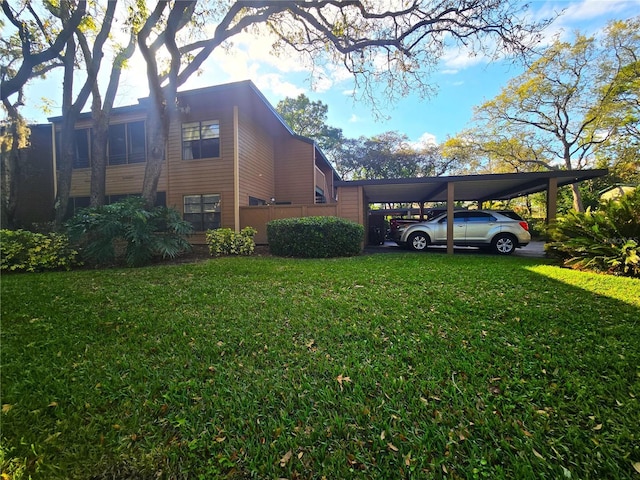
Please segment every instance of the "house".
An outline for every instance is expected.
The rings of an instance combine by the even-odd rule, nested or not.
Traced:
[[[336,182],[340,177],[313,140],[295,134],[250,80],[178,93],[179,121],[171,123],[164,165],[158,186],[156,203],[181,211],[184,219],[192,223],[197,233],[190,239],[194,243],[204,243],[204,232],[208,229],[227,227],[238,230],[249,225],[258,229],[257,242],[266,243],[265,223],[274,218],[305,215],[338,215]],[[141,192],[146,158],[146,124],[148,99],[144,98],[136,105],[114,108],[110,121],[106,184],[107,204]],[[89,205],[91,150],[90,145],[91,113],[83,113],[76,124],[76,149],[69,204],[69,213]],[[61,117],[51,119],[59,136]],[[267,205],[275,206],[279,209],[252,208]]]

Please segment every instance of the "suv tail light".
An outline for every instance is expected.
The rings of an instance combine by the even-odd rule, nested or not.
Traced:
[[[529,226],[527,222],[525,221],[520,221],[519,223],[522,228],[527,231],[529,230]]]

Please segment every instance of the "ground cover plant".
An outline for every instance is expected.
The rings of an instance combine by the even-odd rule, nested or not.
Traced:
[[[2,426],[0,456],[3,471],[12,478],[56,479],[157,478],[516,478],[633,479],[640,468],[640,282],[636,279],[593,274],[554,267],[536,259],[485,256],[399,253],[325,260],[225,257],[190,265],[9,275],[2,278]]]

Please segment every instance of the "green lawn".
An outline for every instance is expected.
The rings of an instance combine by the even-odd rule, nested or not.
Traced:
[[[486,256],[401,253],[330,260],[298,260],[263,257],[214,259],[203,263],[133,269],[2,275],[1,464],[9,478],[59,479],[364,478],[639,479],[640,450],[640,281],[580,273],[545,265],[543,260]]]

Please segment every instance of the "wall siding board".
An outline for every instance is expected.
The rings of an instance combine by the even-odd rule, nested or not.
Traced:
[[[315,184],[314,145],[295,138],[280,138],[276,140],[275,179],[276,202],[289,202],[293,204],[315,204]]]
[[[274,197],[275,182],[274,175],[274,142],[267,132],[254,123],[251,118],[240,112],[239,117],[239,154],[240,194],[240,206],[248,206],[250,196],[267,201]]]

